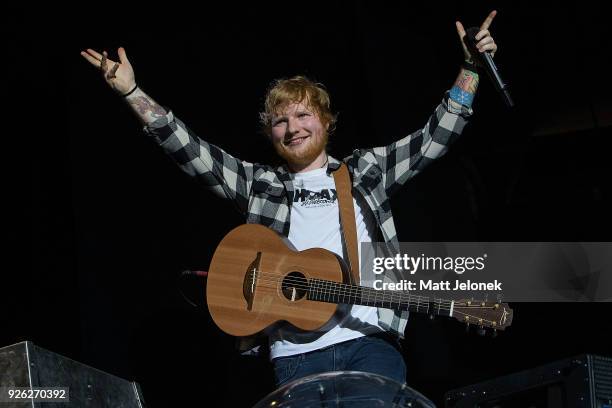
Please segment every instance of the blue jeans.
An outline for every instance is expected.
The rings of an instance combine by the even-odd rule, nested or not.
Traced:
[[[301,354],[277,358],[272,361],[274,367],[275,379],[277,387],[297,379],[313,374],[334,371],[361,371],[383,375],[404,385],[406,377],[406,368],[403,357],[396,346],[391,343],[395,340],[387,340],[377,336],[364,336],[352,340],[336,344],[317,350]]]

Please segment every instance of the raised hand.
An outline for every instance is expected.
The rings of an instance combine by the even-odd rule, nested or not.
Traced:
[[[489,51],[493,57],[498,48],[493,39],[489,30],[491,24],[497,13],[495,10],[489,14],[481,25],[478,33],[475,38],[477,42],[476,46],[480,53]],[[456,21],[457,32],[460,38],[466,61],[475,61],[467,47],[465,41],[466,32],[463,25],[460,21]]]
[[[122,95],[127,93],[134,89],[136,85],[134,72],[123,47],[118,48],[119,63],[109,59],[106,50],[101,54],[91,49],[81,52],[81,55],[95,67],[100,70],[106,82],[110,85],[113,90]]]

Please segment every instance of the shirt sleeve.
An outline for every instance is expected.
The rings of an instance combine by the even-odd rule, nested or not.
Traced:
[[[423,170],[434,160],[444,155],[450,145],[462,132],[470,117],[473,113],[472,109],[449,99],[449,92],[446,92],[441,102],[435,109],[424,127],[388,145],[372,149],[377,161],[383,172],[383,181],[388,197],[392,195],[411,178]]]
[[[174,116],[172,111],[167,110],[168,114],[160,118],[143,128],[144,132],[155,140],[163,149],[179,166],[184,172],[202,182],[204,186],[218,196],[233,201],[239,211],[245,215],[248,208],[248,200],[253,178],[253,164],[237,159],[220,148],[201,139],[186,127],[184,123]]]

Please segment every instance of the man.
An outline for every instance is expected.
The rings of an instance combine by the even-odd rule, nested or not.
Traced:
[[[326,147],[329,134],[336,121],[330,109],[329,96],[322,86],[302,76],[276,81],[268,91],[261,119],[264,129],[276,151],[287,164],[276,168],[242,161],[197,137],[170,111],[165,110],[137,86],[133,69],[123,48],[118,48],[120,63],[109,60],[106,52],[100,53],[90,49],[80,54],[101,71],[106,81],[118,94],[122,95],[144,125],[144,129],[189,175],[199,178],[214,192],[232,201],[248,222],[262,224],[288,237],[297,250],[321,246],[346,258],[332,173],[339,168],[340,162],[327,154]],[[456,81],[423,128],[387,146],[356,150],[342,161],[348,166],[353,183],[353,196],[358,242],[370,242],[380,237],[392,248],[397,248],[398,241],[388,198],[410,178],[425,168],[432,160],[444,154],[448,146],[461,132],[472,112],[471,105],[478,83],[478,76],[469,51],[464,42],[465,31],[461,23],[455,25],[465,53],[465,62]],[[307,333],[298,331],[287,325],[280,326],[270,334],[270,356],[273,361],[277,386],[307,375],[325,371],[352,370],[378,373],[404,384],[406,367],[395,341],[403,335],[407,319],[407,313],[362,306],[355,306],[346,309],[322,330]],[[488,29],[496,14],[493,10],[484,21],[476,38],[478,51],[495,53],[497,47]]]

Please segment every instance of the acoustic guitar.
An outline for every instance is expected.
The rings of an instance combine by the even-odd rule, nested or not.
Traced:
[[[248,336],[259,332],[277,322],[286,321],[298,328],[308,331],[319,329],[333,317],[339,304],[362,305],[421,313],[433,316],[445,316],[484,328],[503,330],[511,325],[513,313],[507,304],[487,301],[432,299],[407,292],[380,290],[348,283],[350,272],[343,260],[331,251],[319,248],[297,251],[291,249],[286,239],[267,227],[256,224],[245,224],[234,229],[225,236],[215,250],[208,273],[206,292],[208,307],[214,322],[226,333],[236,336]]]

